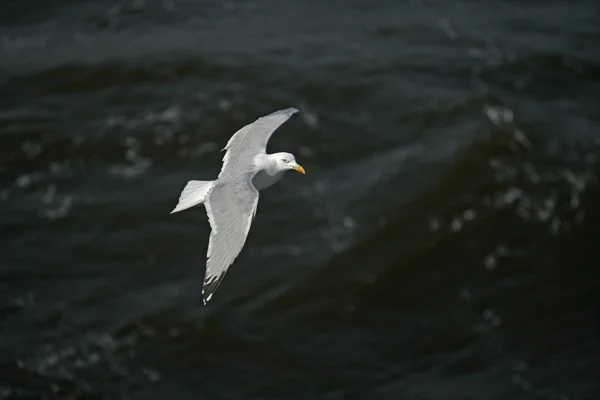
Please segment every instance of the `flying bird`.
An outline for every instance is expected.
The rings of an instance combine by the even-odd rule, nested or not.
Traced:
[[[293,154],[285,152],[266,154],[266,146],[273,132],[299,110],[293,106],[262,117],[238,130],[229,140],[224,149],[225,153],[222,168],[216,180],[212,181],[190,180],[180,194],[177,206],[172,210],[171,214],[203,204],[206,210],[211,230],[208,247],[206,269],[202,292],[203,302],[206,305],[222,281],[228,269],[243,248],[252,222],[256,213],[259,197],[259,192],[271,186],[280,180],[287,171],[294,170],[304,174],[304,168],[297,163]]]

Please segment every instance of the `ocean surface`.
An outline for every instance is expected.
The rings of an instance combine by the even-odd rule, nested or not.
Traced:
[[[0,6],[0,399],[224,399],[591,400],[600,398],[600,23],[600,1],[259,0],[4,0]],[[247,243],[208,305],[203,306],[201,293],[210,228],[203,207],[170,215],[184,185],[190,179],[213,180],[219,172],[224,144],[235,131],[261,116],[291,106],[301,110],[273,135],[268,151],[292,151],[307,174],[290,173],[279,183],[263,192]]]

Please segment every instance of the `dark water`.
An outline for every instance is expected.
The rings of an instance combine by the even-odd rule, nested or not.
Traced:
[[[600,399],[600,79],[600,3],[593,1],[264,1],[168,0],[3,1],[0,13],[0,399]],[[262,115],[292,105],[302,110],[273,136],[269,151],[293,151],[308,175],[290,174],[279,184],[263,193],[247,245],[207,307],[202,306],[201,291],[209,227],[202,207],[169,216],[186,181],[214,178],[220,169],[221,149],[233,132]]]

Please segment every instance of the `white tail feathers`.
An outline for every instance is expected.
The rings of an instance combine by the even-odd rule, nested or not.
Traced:
[[[212,187],[215,181],[204,181],[192,180],[187,183],[182,192],[179,198],[178,204],[171,212],[171,214],[177,212],[185,210],[192,207],[203,203],[208,192]]]

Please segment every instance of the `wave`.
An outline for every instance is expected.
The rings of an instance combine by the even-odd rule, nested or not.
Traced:
[[[286,314],[284,326],[295,326],[305,319],[340,317],[351,304],[354,310],[360,307],[369,308],[375,300],[378,307],[401,307],[406,298],[400,292],[411,289],[409,282],[432,281],[425,276],[436,276],[440,279],[452,279],[453,273],[481,275],[487,273],[510,274],[527,260],[533,265],[543,256],[543,248],[549,249],[563,242],[581,229],[590,229],[587,215],[597,213],[599,163],[596,154],[600,144],[592,142],[574,147],[567,142],[550,144],[535,141],[531,148],[513,135],[497,134],[484,141],[473,143],[461,151],[450,171],[440,176],[432,187],[406,203],[399,204],[385,226],[331,259],[326,265],[292,285],[289,291],[273,299],[260,310],[259,315]],[[462,266],[456,271],[451,260]]]
[[[476,73],[478,79],[502,89],[519,92],[527,92],[530,96],[543,95],[546,102],[549,96],[560,97],[573,94],[578,87],[572,82],[584,82],[588,85],[592,84],[600,79],[600,63],[592,58],[588,58],[562,53],[547,53],[536,53],[519,56],[508,56],[496,62],[492,62],[478,69]]]
[[[72,92],[101,90],[115,86],[133,86],[137,84],[152,83],[165,84],[189,77],[197,76],[207,80],[216,79],[224,79],[232,76],[252,78],[254,74],[258,74],[258,67],[253,67],[249,61],[243,65],[235,61],[230,61],[226,59],[195,58],[179,59],[175,62],[171,60],[145,60],[145,62],[105,62],[97,64],[85,64],[71,63],[53,67],[40,71],[13,76],[5,80],[3,85],[9,90],[14,86],[22,90],[23,86],[34,88],[43,92],[62,91]]]

